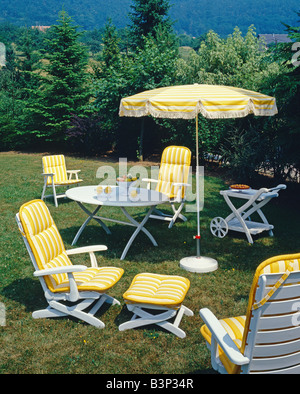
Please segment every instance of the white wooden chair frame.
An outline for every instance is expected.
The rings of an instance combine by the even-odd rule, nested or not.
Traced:
[[[159,326],[181,338],[185,338],[186,334],[179,326],[182,319],[183,315],[193,316],[193,312],[182,304],[178,310],[170,308],[157,305],[153,305],[144,303],[135,303],[133,304],[127,304],[128,311],[132,311],[133,315],[130,321],[123,323],[119,326],[119,330],[122,331],[143,326],[153,324],[155,324]],[[157,314],[150,312],[151,310],[158,311],[163,311]],[[175,317],[174,323],[167,321]],[[148,311],[144,310],[147,309]]]
[[[211,352],[211,362],[214,369],[221,373],[227,373],[219,358],[218,345],[220,346],[230,361],[235,364],[241,366],[241,373],[245,374],[254,373],[271,373],[273,374],[300,373],[300,271],[291,272],[291,273],[281,286],[275,290],[272,296],[260,306],[256,309],[252,309],[252,314],[244,353],[243,355],[219,321],[209,309],[205,308],[200,310],[200,315],[203,320],[212,334],[211,346],[207,342],[207,345]],[[256,302],[263,300],[270,291],[275,288],[275,284],[281,279],[282,273],[264,274],[259,277],[258,286],[255,299]]]
[[[286,185],[281,184],[273,188],[268,189],[264,188],[259,189],[255,194],[251,195],[241,192],[229,190],[221,191],[220,193],[224,198],[232,213],[224,219],[221,217],[216,217],[211,220],[210,229],[212,234],[220,238],[225,237],[229,230],[241,232],[244,232],[249,243],[253,245],[253,240],[252,235],[256,235],[264,231],[268,231],[270,236],[273,236],[273,232],[274,226],[269,223],[261,209],[264,206],[273,198],[278,196],[279,190],[286,189]],[[236,198],[245,199],[247,200],[242,206],[237,209],[229,198]],[[251,220],[251,216],[256,212],[257,212],[262,221],[263,222],[255,222]]]
[[[39,278],[46,299],[49,305],[46,309],[39,310],[32,313],[32,317],[36,319],[41,318],[46,318],[68,316],[75,317],[98,328],[104,328],[105,324],[99,319],[94,316],[103,304],[107,302],[113,305],[121,305],[118,300],[104,293],[93,291],[79,291],[73,275],[74,272],[86,271],[87,267],[83,265],[76,265],[53,268],[40,270],[37,264],[32,251],[24,233],[22,225],[18,214],[16,214],[16,220],[24,242],[35,269],[34,276]],[[68,274],[70,292],[52,293],[46,284],[44,277],[50,275],[66,273]],[[89,253],[92,267],[98,267],[97,261],[94,252],[107,250],[107,247],[102,245],[88,246],[66,250],[67,255],[72,255],[82,253]],[[96,304],[87,312],[84,311],[94,303]],[[71,302],[73,305],[67,305],[62,302]]]
[[[187,183],[176,183],[172,183],[172,187],[179,187],[176,198],[172,198],[168,201],[171,205],[173,211],[173,215],[167,214],[158,209],[155,209],[153,214],[149,218],[162,220],[170,222],[168,228],[171,229],[178,217],[184,222],[188,220],[181,212],[185,204],[186,200],[185,198],[182,198],[182,188],[192,186]],[[147,190],[151,189],[151,183],[158,183],[159,181],[155,179],[148,178],[144,178],[141,180],[147,182]],[[178,208],[176,208],[175,204],[179,204]]]
[[[43,200],[46,198],[54,197],[55,206],[58,207],[58,203],[57,199],[60,198],[66,198],[66,194],[65,193],[57,194],[56,191],[56,187],[66,187],[68,190],[69,186],[73,186],[78,185],[80,181],[78,177],[78,173],[82,170],[66,170],[67,174],[69,174],[68,180],[72,180],[73,175],[75,175],[75,180],[78,180],[78,183],[73,183],[70,185],[57,184],[54,182],[54,178],[55,174],[53,173],[42,173],[42,174],[44,178],[44,184],[41,199]],[[53,194],[49,194],[45,195],[45,194],[47,187],[51,187],[52,189]],[[49,176],[51,179],[51,184],[47,184],[47,180]]]

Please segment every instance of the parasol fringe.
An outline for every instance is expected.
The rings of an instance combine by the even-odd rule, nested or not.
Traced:
[[[148,114],[146,110],[145,109],[137,110],[128,110],[123,107],[121,103],[121,105],[119,111],[119,115],[120,117],[124,116],[129,117],[138,117],[147,116]]]
[[[200,102],[194,111],[185,112],[159,111],[151,106],[142,108],[144,109],[134,110],[128,110],[121,104],[119,112],[119,116],[136,117],[140,117],[150,115],[157,118],[180,119],[194,119],[199,113],[206,118],[211,119],[223,119],[238,118],[245,117],[250,114],[254,114],[256,116],[272,116],[278,113],[276,106],[268,110],[266,109],[258,110],[253,107],[252,103],[249,103],[247,107],[243,110],[235,111],[220,111],[208,112]]]

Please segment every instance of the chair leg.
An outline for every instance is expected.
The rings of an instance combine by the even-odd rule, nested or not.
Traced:
[[[180,205],[176,211],[176,208],[174,203],[171,203],[172,208],[174,213],[176,214],[176,219],[178,216],[181,220],[186,221],[188,220],[185,216],[181,214],[181,212],[185,204],[185,202],[181,202]]]
[[[46,309],[35,311],[32,313],[32,317],[35,319],[45,318],[60,317],[67,316],[67,314],[59,311],[48,306]]]
[[[45,194],[47,186],[46,178],[45,177],[43,189],[42,193],[41,200],[44,200],[45,196]]]
[[[153,214],[149,217],[163,220],[167,220],[167,218],[171,217],[171,215],[166,213],[164,213],[160,210],[156,208],[153,210]]]
[[[71,306],[67,306],[60,303],[56,301],[50,301],[50,306],[54,309],[58,310],[58,311],[77,318],[84,321],[89,324],[94,326],[98,328],[104,328],[105,324],[99,319],[95,317],[91,314],[83,311],[84,310],[80,310],[80,304]],[[90,304],[95,301],[93,299],[89,304]],[[99,309],[98,307],[97,310]]]
[[[145,311],[141,308],[136,306],[137,307],[133,307],[133,309],[129,308],[128,309],[132,311],[133,315],[130,321],[124,323],[119,326],[119,330],[122,331],[147,325],[153,324],[157,324],[173,317],[177,314],[175,310],[169,310],[156,315],[154,315]],[[138,315],[141,318],[137,318]]]
[[[112,305],[120,305],[120,302],[116,299],[106,294],[102,294],[98,300],[88,313],[83,311],[89,307],[95,302],[95,298],[90,298],[84,299],[79,303],[68,306],[61,303],[53,300],[49,301],[49,305],[46,309],[35,311],[31,314],[34,319],[45,318],[59,317],[72,316],[84,321],[89,324],[94,326],[98,328],[104,328],[105,324],[99,319],[94,316],[101,307],[105,302],[109,303]]]
[[[120,302],[116,299],[106,294],[103,294],[100,298],[92,308],[89,313],[89,314],[94,315],[101,307],[105,302],[109,303],[112,305],[120,305]]]
[[[58,207],[58,203],[57,199],[55,186],[52,178],[52,184],[53,194],[55,205],[55,207]]]
[[[178,217],[185,222],[187,219],[183,214],[182,216],[181,212],[184,206],[184,202],[182,202],[178,208],[177,211],[174,204],[175,203],[171,203],[172,208],[174,213],[175,213],[171,220],[169,225],[168,227],[169,229],[172,228],[173,224],[174,224]]]
[[[194,315],[192,311],[186,307],[182,305],[178,311],[175,319],[173,324],[172,324],[168,322],[164,322],[158,323],[158,325],[164,328],[173,333],[177,336],[181,338],[185,338],[186,334],[183,330],[179,328],[179,325],[183,316],[183,315],[192,316]]]
[[[174,204],[175,203],[171,202],[171,206],[173,210],[174,214],[173,216],[169,214],[166,214],[161,211],[157,209],[154,210],[150,217],[150,218],[155,219],[163,220],[168,221],[170,222],[168,228],[171,229],[177,219],[178,218],[185,222],[187,219],[183,214],[182,216],[181,212],[184,206],[185,202],[180,203],[180,205],[178,209],[176,209]]]

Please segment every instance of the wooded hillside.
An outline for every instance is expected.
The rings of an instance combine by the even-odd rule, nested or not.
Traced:
[[[296,12],[299,7],[299,0],[255,0],[249,1],[227,0],[219,0],[214,2],[207,0],[171,0],[170,18],[175,22],[174,28],[179,35],[184,33],[194,36],[199,36],[211,29],[223,36],[230,34],[237,25],[244,34],[252,23],[255,27],[258,33],[284,33],[284,27],[281,22],[296,26],[297,18]],[[103,27],[109,17],[117,28],[125,27],[129,21],[127,15],[131,10],[132,0],[126,0],[13,0],[0,0],[0,23],[6,21],[20,25],[50,25],[56,22],[58,13],[63,8],[74,18],[79,25],[88,30]]]

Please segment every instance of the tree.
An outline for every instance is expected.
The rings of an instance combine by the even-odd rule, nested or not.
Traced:
[[[270,166],[274,172],[274,175],[280,178],[292,178],[296,172],[300,173],[300,115],[299,111],[300,105],[300,60],[299,53],[300,31],[300,26],[292,26],[285,24],[291,43],[277,45],[272,48],[271,53],[281,67],[282,72],[276,77],[268,82],[268,86],[273,90],[277,100],[279,112],[279,119],[272,120],[272,127],[273,135],[269,137],[270,142],[269,147],[272,151],[270,162]],[[296,14],[300,17],[300,11]]]
[[[132,47],[143,47],[144,43],[144,38],[150,34],[155,35],[155,31],[159,25],[164,25],[164,28],[171,31],[172,23],[168,16],[168,12],[170,8],[169,0],[133,0],[133,4],[131,7],[134,11],[128,14],[131,21],[130,30],[130,35],[132,42]]]
[[[90,95],[88,87],[88,79],[86,70],[87,64],[87,56],[85,48],[78,40],[80,35],[77,31],[77,27],[73,25],[72,19],[68,16],[66,12],[62,11],[59,15],[58,24],[53,26],[46,41],[46,45],[47,51],[42,69],[43,73],[39,76],[41,84],[39,89],[33,92],[28,104],[26,112],[27,126],[35,136],[49,142],[61,143],[66,140],[66,132],[73,114],[79,115],[83,112],[88,102]]]
[[[293,88],[293,94],[290,100],[289,105],[289,115],[296,115],[297,121],[294,123],[297,123],[297,132],[300,133],[300,116],[299,112],[300,102],[300,57],[299,53],[300,45],[300,26],[294,27],[287,25],[286,24],[287,28],[288,34],[292,41],[292,59],[289,68],[288,78],[290,79],[290,83]],[[300,18],[300,11],[296,13]],[[298,22],[300,23],[300,19]]]
[[[85,31],[82,36],[80,40],[80,41],[86,45],[91,53],[92,56],[101,51],[102,43],[103,28],[98,29],[94,28],[93,30]]]
[[[18,44],[17,48],[19,55],[17,63],[20,77],[20,84],[22,91],[22,97],[27,98],[29,94],[29,91],[38,88],[39,84],[36,71],[37,71],[39,66],[38,64],[41,58],[39,51],[35,50],[35,40],[37,29],[33,30],[28,28],[23,31],[18,40]]]
[[[263,92],[267,94],[275,95],[266,82],[282,74],[282,67],[276,63],[268,52],[261,50],[262,46],[256,35],[254,27],[250,26],[244,37],[239,28],[235,28],[232,34],[222,39],[217,33],[211,30],[206,35],[205,39],[201,41],[199,51],[190,51],[190,56],[185,62],[182,58],[178,63],[178,83],[185,84],[192,83],[233,86]],[[245,164],[245,168],[255,168],[260,164],[261,154],[253,156],[247,154],[245,144],[245,152],[241,152],[241,145],[238,141],[254,136],[253,130],[257,127],[261,127],[257,120],[250,117],[243,119],[234,119],[208,120],[199,116],[199,127],[203,151],[223,154],[226,148],[230,147],[231,143],[225,143],[225,139],[236,142],[227,153],[231,155],[231,163],[233,155],[241,158],[240,163]],[[224,149],[220,150],[222,144]],[[266,122],[265,118],[261,123]],[[257,161],[254,164],[254,157]]]
[[[235,28],[233,32],[226,38],[222,38],[212,30],[207,33],[206,37],[201,43],[199,50],[192,52],[185,68],[182,73],[183,78],[183,83],[197,83],[220,84],[246,88],[255,90],[260,88],[262,80],[269,74],[276,75],[278,74],[280,66],[271,60],[267,62],[267,57],[271,57],[265,52],[261,51],[261,43],[257,37],[253,26],[250,26],[246,35],[243,37],[239,28]]]
[[[120,146],[124,143],[128,152],[135,154],[139,148],[139,156],[143,155],[141,143],[142,137],[140,133],[140,119],[135,120],[131,118],[129,127],[127,122],[119,117],[118,112],[121,98],[127,96],[146,90],[169,85],[174,83],[176,74],[176,69],[177,49],[169,45],[169,35],[163,36],[160,30],[159,37],[150,35],[144,38],[143,48],[137,48],[136,52],[129,56],[119,57],[120,65],[110,67],[108,72],[99,73],[96,83],[96,99],[94,103],[96,109],[101,117],[103,122],[103,126]],[[122,131],[118,133],[120,126],[122,122]],[[126,131],[126,125],[130,128]]]
[[[12,44],[6,44],[6,59],[5,66],[0,67],[0,142],[0,149],[2,150],[13,149],[20,145],[17,135],[17,127],[18,119],[23,109],[24,105],[20,99],[22,94],[20,87],[20,74],[17,68],[17,59],[14,47]]]
[[[116,64],[119,60],[120,49],[119,48],[120,39],[118,35],[117,31],[115,27],[112,23],[111,19],[109,19],[105,26],[104,33],[102,38],[104,47],[103,50],[102,54],[102,58],[105,64],[105,67],[108,68]]]

